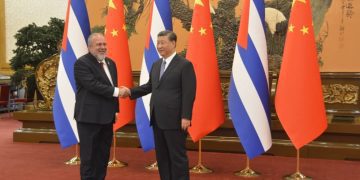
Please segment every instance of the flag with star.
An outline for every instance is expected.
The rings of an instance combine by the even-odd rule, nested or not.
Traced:
[[[79,143],[79,137],[77,128],[77,124],[74,118],[76,87],[74,76],[74,65],[77,59],[88,53],[87,43],[87,39],[90,34],[90,25],[85,0],[68,0],[62,44],[58,68],[53,105],[53,117],[56,130],[62,149]]]
[[[116,64],[117,68],[118,80],[118,86],[133,87],[132,71],[130,57],[129,53],[128,40],[126,28],[124,9],[123,0],[109,0],[108,9],[108,13],[106,19],[106,24],[105,37],[107,42],[108,52],[108,57],[114,60]],[[127,98],[124,99],[120,98],[120,111],[119,111],[116,123],[114,125],[114,131],[125,125],[134,119],[135,115],[135,101],[131,100]]]
[[[197,87],[196,90],[196,96],[193,109],[192,124],[188,131],[194,143],[219,127],[223,123],[225,118],[221,87],[217,61],[215,45],[212,26],[210,12],[209,0],[195,0],[194,10],[193,11],[192,24],[189,35],[188,47],[186,57],[188,59],[193,63],[196,76]]]
[[[322,92],[321,81],[317,57],[316,47],[313,27],[311,6],[309,0],[294,0],[288,25],[288,30],[285,43],[282,63],[279,76],[275,101],[276,112],[282,125],[295,147],[299,149],[319,136],[326,130],[327,124]]]

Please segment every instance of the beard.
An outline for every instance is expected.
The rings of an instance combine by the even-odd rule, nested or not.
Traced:
[[[96,54],[95,56],[99,62],[100,61],[101,61],[105,59],[106,55],[107,54]]]

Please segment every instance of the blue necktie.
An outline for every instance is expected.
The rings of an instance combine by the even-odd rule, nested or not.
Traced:
[[[166,62],[164,59],[161,65],[160,72],[160,76],[159,78],[160,80],[165,70]]]

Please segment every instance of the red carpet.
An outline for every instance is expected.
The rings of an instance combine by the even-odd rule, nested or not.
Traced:
[[[12,142],[12,132],[21,126],[20,122],[12,119],[8,119],[6,114],[1,114],[0,125],[0,179],[3,180],[65,180],[73,180],[80,179],[79,172],[79,166],[65,166],[63,162],[68,160],[75,154],[75,148],[61,149],[59,144],[45,144],[23,143]],[[108,168],[107,180],[154,180],[159,179],[157,172],[150,172],[143,167],[150,164],[155,161],[154,152],[144,153],[141,149],[129,148],[117,148],[117,159],[128,163],[130,166],[123,168]],[[329,180],[356,179],[360,179],[360,162],[353,161],[349,161],[310,159],[301,159],[301,172],[306,175],[310,176],[314,179]],[[213,174],[191,174],[191,179],[198,180],[220,180],[243,179],[233,175],[234,171],[242,169],[245,165],[245,156],[241,154],[220,153],[207,152],[203,154],[203,164],[215,171]],[[251,161],[251,167],[262,174],[258,179],[280,179],[285,175],[295,172],[296,158],[282,157],[261,156]],[[188,152],[191,167],[197,164],[197,152]]]

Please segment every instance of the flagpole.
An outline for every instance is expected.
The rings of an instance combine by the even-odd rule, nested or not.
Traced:
[[[80,164],[79,149],[78,151],[79,147],[79,146],[77,143],[75,146],[75,156],[69,160],[64,163],[67,165],[78,165]]]
[[[119,161],[116,159],[116,132],[114,132],[113,137],[113,158],[112,160],[108,162],[108,167],[113,167],[120,168],[128,166],[129,165],[125,162]]]
[[[255,171],[250,168],[250,161],[248,156],[246,156],[246,168],[242,170],[238,171],[235,172],[234,175],[242,177],[257,177],[261,175],[261,174]]]
[[[200,138],[199,142],[198,155],[199,153],[198,160],[198,164],[189,170],[192,173],[200,174],[211,173],[214,171],[208,168],[203,165],[202,164],[202,142]]]
[[[312,180],[312,178],[308,176],[306,176],[300,172],[300,156],[299,149],[297,149],[297,159],[296,168],[296,172],[290,175],[287,175],[283,177],[283,179],[288,180]]]

